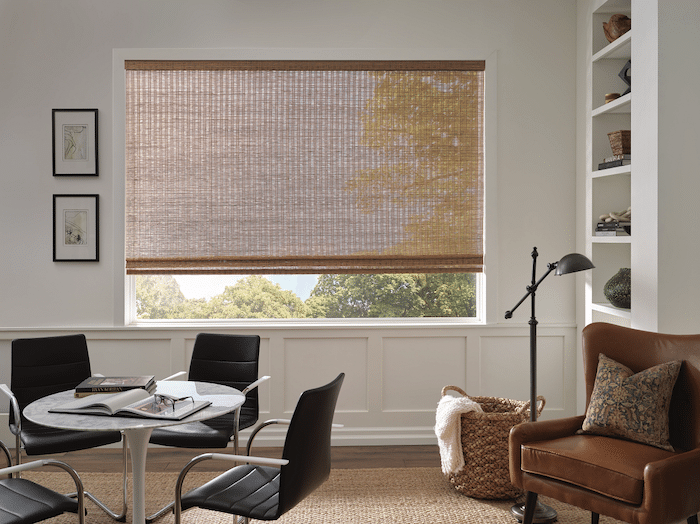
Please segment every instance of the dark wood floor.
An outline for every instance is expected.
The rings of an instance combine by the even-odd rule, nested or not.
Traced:
[[[332,451],[332,468],[387,468],[410,467],[440,467],[440,459],[438,445],[401,446],[333,446]],[[122,449],[113,448],[97,449],[52,455],[49,457],[67,462],[80,472],[121,472]],[[168,448],[152,448],[148,451],[146,471],[174,472],[178,471],[193,457],[204,452],[232,453],[232,449],[200,450]],[[281,448],[254,448],[251,454],[266,457],[281,457]],[[198,470],[224,470],[230,467],[230,463],[213,461],[205,461]],[[23,456],[23,461],[40,458],[34,456],[27,458]]]

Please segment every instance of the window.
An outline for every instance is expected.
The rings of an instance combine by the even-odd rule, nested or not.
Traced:
[[[315,275],[252,275],[243,277],[230,275],[207,276],[201,275],[136,275],[136,318],[141,320],[186,319],[269,319],[369,318],[475,317],[477,312],[477,275],[473,273],[433,273],[427,274],[337,274]]]
[[[269,275],[320,275],[317,287],[338,290],[364,280],[374,285],[416,290],[416,279],[473,282],[483,265],[483,62],[207,61],[126,61],[126,273],[157,280],[146,275],[223,274],[251,276],[235,281],[249,284]]]

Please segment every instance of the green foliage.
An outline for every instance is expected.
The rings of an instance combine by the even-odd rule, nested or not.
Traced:
[[[222,319],[245,318],[305,318],[306,308],[303,301],[292,292],[283,289],[266,278],[259,276],[250,276],[241,279],[232,286],[227,286],[223,293],[213,297],[209,300],[199,299],[186,300],[181,292],[176,280],[171,276],[137,276],[136,285],[137,319]]]
[[[429,274],[413,275],[416,279],[422,282],[419,293],[424,303],[423,316],[430,317],[476,317],[476,290],[475,273],[462,273],[460,274]]]
[[[185,298],[180,289],[179,285],[171,275],[150,275],[147,277],[136,277],[136,308],[137,318],[142,319],[162,319],[181,318],[177,313],[185,303]]]
[[[321,275],[317,284],[307,302],[311,316],[318,318],[379,318],[419,316],[415,313],[421,302],[413,279],[401,275],[385,274],[374,275],[370,274],[344,275]]]
[[[223,293],[212,298],[210,302],[210,315],[205,318],[304,318],[306,309],[303,301],[291,291],[283,290],[279,284],[275,284],[266,278],[254,275],[239,280],[235,285],[226,287]]]
[[[304,302],[291,291],[286,290],[262,276],[248,276],[225,288],[224,292],[209,299],[185,299],[175,279],[171,276],[140,276],[136,278],[137,314],[139,319],[228,319],[239,318],[278,319],[301,318],[397,318],[420,317],[468,317],[476,315],[475,274],[361,274],[357,275],[321,275],[309,298]]]
[[[361,274],[359,275],[321,275],[317,284],[306,303],[309,311],[309,317],[320,318],[388,318],[416,317],[465,317],[476,316],[475,274],[385,274],[373,275]]]

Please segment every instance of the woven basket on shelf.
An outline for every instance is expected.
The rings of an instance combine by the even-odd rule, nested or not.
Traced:
[[[482,499],[508,499],[517,497],[523,492],[510,483],[509,464],[509,432],[513,426],[530,419],[529,401],[525,402],[497,397],[469,396],[457,386],[445,386],[442,390],[443,397],[449,389],[455,391],[479,404],[484,412],[469,412],[461,415],[461,441],[465,465],[458,473],[448,475],[450,481],[460,493],[471,497]],[[544,397],[538,395],[538,415],[543,410],[545,402]]]
[[[613,154],[617,156],[625,154],[631,154],[631,130],[620,130],[614,132],[608,133],[609,140]]]

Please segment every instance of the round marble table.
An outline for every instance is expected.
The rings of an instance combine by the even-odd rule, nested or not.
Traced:
[[[209,400],[212,404],[180,421],[117,416],[82,415],[50,413],[50,409],[74,400],[73,390],[56,393],[40,399],[28,405],[23,412],[26,418],[38,424],[59,429],[101,431],[124,431],[131,452],[133,483],[133,524],[145,524],[145,465],[149,439],[154,428],[210,419],[233,411],[244,403],[246,397],[239,391],[230,387],[212,383],[181,381],[158,381],[156,393],[163,393],[180,397],[191,396],[196,400]]]

